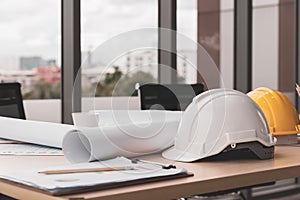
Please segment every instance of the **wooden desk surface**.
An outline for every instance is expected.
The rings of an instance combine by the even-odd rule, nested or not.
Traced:
[[[16,198],[27,199],[88,199],[92,200],[99,199],[115,200],[126,199],[172,199],[198,194],[242,187],[247,186],[300,176],[300,147],[275,147],[275,160],[252,160],[212,161],[189,163],[183,163],[177,162],[174,164],[180,168],[185,168],[194,173],[193,177],[182,178],[178,179],[117,188],[118,189],[111,189],[95,192],[84,193],[76,195],[72,195],[57,197],[50,196],[37,192],[32,191],[15,185],[5,183],[0,181],[0,193],[2,193]],[[28,156],[0,156],[0,171],[18,171],[22,169],[32,169],[58,165],[63,165],[69,163],[61,156],[40,156],[36,157]],[[171,163],[165,160],[158,155],[143,157],[145,159],[167,163]]]

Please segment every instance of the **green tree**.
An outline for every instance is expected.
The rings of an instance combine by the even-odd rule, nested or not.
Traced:
[[[24,94],[23,93],[23,98],[26,99],[59,99],[60,97],[61,89],[60,83],[50,83],[43,80],[39,80],[34,87],[34,90],[31,91]]]
[[[143,84],[148,83],[152,83],[156,81],[154,77],[149,73],[143,72],[144,71],[139,71],[129,76],[130,75],[123,75],[123,74],[119,69],[119,67],[115,66],[114,68],[114,72],[112,73],[107,73],[105,76],[104,80],[98,83],[97,82],[96,88],[95,95],[92,95],[97,97],[104,96],[126,96],[137,95],[135,91],[135,84],[138,83]]]
[[[122,72],[120,70],[118,66],[114,66],[114,72],[112,73],[106,73],[105,77],[103,81],[97,83],[96,88],[95,95],[92,95],[97,97],[102,96],[112,96],[112,93],[114,88],[116,84],[122,76]]]
[[[114,73],[106,73],[105,79],[104,80],[104,84],[107,85],[114,84],[121,78],[122,74],[122,73],[119,68],[118,66],[114,66]]]
[[[152,83],[156,82],[156,80],[150,73],[142,72],[144,71],[139,71],[130,76],[123,76],[118,82],[115,86],[113,93],[113,96],[136,96],[137,94],[136,90],[135,92],[135,87],[136,83],[139,83],[141,85],[145,84],[146,83]]]

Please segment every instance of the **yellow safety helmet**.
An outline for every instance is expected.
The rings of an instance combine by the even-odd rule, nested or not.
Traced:
[[[296,134],[300,132],[300,123],[298,114],[295,108],[290,100],[282,93],[278,91],[268,88],[263,87],[253,90],[247,94],[257,103],[264,113],[268,123],[270,131],[273,135],[289,135]]]

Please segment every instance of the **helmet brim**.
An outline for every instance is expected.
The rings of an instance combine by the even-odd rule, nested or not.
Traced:
[[[221,154],[224,154],[228,152],[233,152],[240,153],[239,151],[243,149],[247,149],[253,153],[256,157],[263,160],[266,159],[272,159],[274,156],[274,146],[270,146],[270,147],[264,145],[256,141],[252,142],[241,143],[237,144],[235,148],[231,148],[231,146],[230,145],[221,151]],[[167,159],[172,160],[184,162],[191,162],[206,158],[206,156],[202,156],[195,154],[190,153],[186,151],[179,150],[174,147],[171,147],[171,148],[167,150],[162,153],[162,156]],[[208,157],[213,157],[219,154],[215,154]]]
[[[186,151],[179,150],[177,149],[174,146],[164,151],[162,154],[163,157],[170,160],[186,162],[192,162],[198,160],[202,158],[202,156],[190,153]]]

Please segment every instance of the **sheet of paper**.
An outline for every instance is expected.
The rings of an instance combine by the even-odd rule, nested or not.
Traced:
[[[45,156],[52,155],[63,155],[63,153],[61,149],[54,148],[43,146],[31,144],[0,144],[0,155],[41,155]]]
[[[174,144],[174,140],[181,118],[182,113],[161,111],[138,111],[106,111],[100,112],[98,111],[100,122],[103,117],[102,126],[94,127],[82,127],[78,126],[78,130],[69,132],[64,138],[63,143],[63,150],[65,155],[68,160],[74,163],[91,161],[96,160],[104,160],[118,156],[132,157],[147,154],[160,152]],[[76,119],[76,125],[81,124]]]
[[[113,184],[135,180],[148,178],[174,175],[175,174],[186,173],[186,169],[163,169],[155,165],[147,164],[132,164],[130,160],[121,157],[108,162],[97,162],[58,167],[52,168],[42,169],[32,172],[21,172],[15,173],[1,174],[0,177],[36,187],[49,190],[59,188],[61,189],[66,188],[85,187],[102,184],[102,185]],[[69,169],[70,167],[75,168],[103,167],[111,166],[110,167],[125,166],[130,165],[135,166],[135,170],[121,171],[99,172],[78,173],[68,174],[46,175],[38,172],[51,169]]]
[[[44,122],[28,120],[24,120],[12,118],[4,117],[0,117],[0,128],[1,126],[0,134],[0,138],[3,138],[13,140],[43,145],[55,147],[60,148],[62,147],[62,141],[65,134],[69,131],[75,129],[75,127],[71,125],[66,125],[55,123]]]

